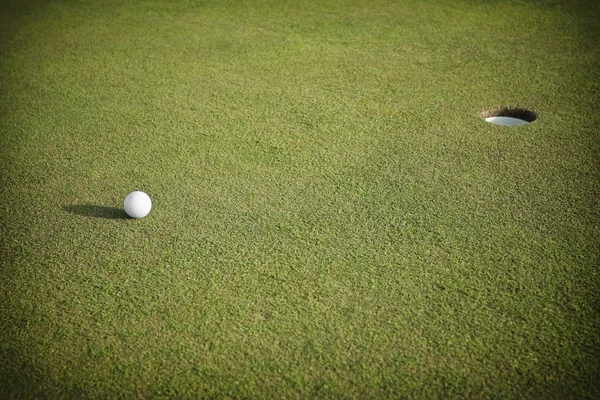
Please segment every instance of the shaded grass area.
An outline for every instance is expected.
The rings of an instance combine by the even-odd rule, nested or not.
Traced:
[[[0,236],[0,327],[0,390],[5,397],[177,398],[206,397],[376,398],[381,397],[598,397],[598,327],[599,147],[597,105],[599,89],[597,6],[587,5],[585,13],[559,2],[403,2],[117,2],[50,2],[21,8],[3,4],[6,39],[0,46]],[[505,105],[532,109],[539,119],[525,127],[505,128],[484,123],[480,111]],[[142,189],[153,197],[153,213],[141,220],[127,219],[121,209],[125,194]]]
[[[92,204],[78,204],[76,205],[71,205],[64,207],[64,210],[81,216],[90,217],[112,219],[127,219],[128,217],[123,208],[113,207],[100,206]]]

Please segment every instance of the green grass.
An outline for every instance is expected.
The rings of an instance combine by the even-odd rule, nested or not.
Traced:
[[[600,306],[598,301],[600,253],[599,101],[600,97],[600,8],[593,2],[541,1],[263,1],[50,1],[0,2],[0,398],[599,398]],[[509,128],[484,123],[478,113],[502,105],[526,107],[540,116],[532,125]],[[147,219],[129,220],[120,209],[125,195],[134,189],[149,192],[155,205]]]

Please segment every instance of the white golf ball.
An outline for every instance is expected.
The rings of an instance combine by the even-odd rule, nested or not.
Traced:
[[[130,217],[135,218],[142,218],[148,215],[152,207],[152,203],[150,197],[145,193],[141,191],[134,191],[127,195],[124,201],[124,210]]]

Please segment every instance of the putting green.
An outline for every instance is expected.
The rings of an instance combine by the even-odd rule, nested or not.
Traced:
[[[0,398],[599,398],[600,317],[598,301],[600,253],[599,176],[600,8],[595,2],[537,1],[293,1],[0,1]],[[520,108],[535,113],[536,122],[511,128],[484,122],[485,111]],[[138,189],[152,197],[152,212],[143,219],[129,219],[122,209],[125,196]]]

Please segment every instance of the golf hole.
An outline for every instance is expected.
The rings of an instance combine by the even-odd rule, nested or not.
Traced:
[[[536,113],[525,109],[504,107],[483,111],[480,115],[484,120],[490,123],[499,125],[508,126],[524,125],[532,122],[537,119]]]

